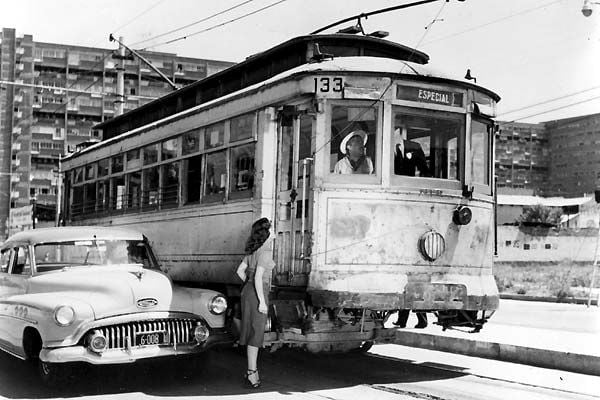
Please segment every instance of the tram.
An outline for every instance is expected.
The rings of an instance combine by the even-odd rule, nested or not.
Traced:
[[[166,273],[179,282],[217,289],[227,294],[231,305],[237,303],[241,283],[235,275],[252,222],[265,216],[274,222],[273,256],[276,264],[272,277],[266,344],[299,346],[312,351],[350,351],[390,337],[392,330],[384,328],[385,320],[399,308],[432,312],[444,328],[468,327],[477,332],[498,307],[499,297],[492,273],[494,236],[493,138],[497,94],[461,78],[443,76],[427,68],[429,57],[425,53],[384,39],[346,34],[322,34],[298,37],[249,58],[232,67],[96,126],[104,139],[63,159],[64,184],[63,219],[67,225],[133,226],[149,237]]]

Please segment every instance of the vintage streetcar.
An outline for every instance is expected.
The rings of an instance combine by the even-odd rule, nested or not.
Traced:
[[[40,375],[46,383],[54,385],[64,382],[77,362],[98,365],[131,363],[139,360],[198,355],[214,345],[232,342],[225,328],[226,298],[219,293],[207,289],[180,287],[160,270],[155,256],[147,240],[141,233],[124,228],[86,227],[80,226],[36,229],[18,233],[10,237],[0,247],[0,349],[19,358],[38,361]]]
[[[274,221],[275,235],[270,317],[265,332],[267,346],[298,345],[312,351],[346,351],[366,348],[375,341],[393,341],[395,330],[383,328],[385,320],[397,309],[432,311],[443,328],[462,326],[478,331],[498,306],[499,297],[492,273],[494,234],[493,135],[497,94],[466,80],[446,77],[427,69],[427,54],[383,39],[345,34],[325,34],[298,37],[251,57],[238,64],[95,127],[104,140],[68,156],[62,163],[65,187],[63,218],[67,225],[133,226],[148,235],[164,270],[173,280],[223,291],[234,308],[239,299],[240,282],[235,274],[252,221],[265,216]]]

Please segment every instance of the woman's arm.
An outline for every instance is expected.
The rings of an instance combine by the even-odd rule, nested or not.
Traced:
[[[255,289],[259,300],[259,304],[258,311],[264,314],[268,313],[267,312],[267,308],[265,300],[265,296],[263,290],[263,277],[265,269],[261,266],[257,266],[256,272],[254,280]]]
[[[246,270],[248,266],[245,261],[242,261],[238,267],[236,273],[240,278],[241,280],[245,282],[246,280]]]

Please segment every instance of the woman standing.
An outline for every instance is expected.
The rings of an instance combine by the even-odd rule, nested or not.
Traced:
[[[237,270],[237,274],[244,282],[241,294],[242,319],[241,324],[239,344],[247,346],[247,364],[246,381],[252,387],[257,389],[260,385],[260,379],[257,368],[257,360],[259,348],[263,345],[264,335],[268,309],[268,294],[270,290],[270,284],[271,272],[275,264],[272,257],[272,250],[267,241],[270,235],[271,224],[267,218],[262,218],[253,223],[250,236],[245,245],[245,256]]]

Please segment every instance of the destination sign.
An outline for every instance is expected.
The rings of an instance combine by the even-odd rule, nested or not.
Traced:
[[[463,93],[421,88],[401,85],[397,85],[396,99],[428,103],[439,104],[458,107],[463,107]]]

